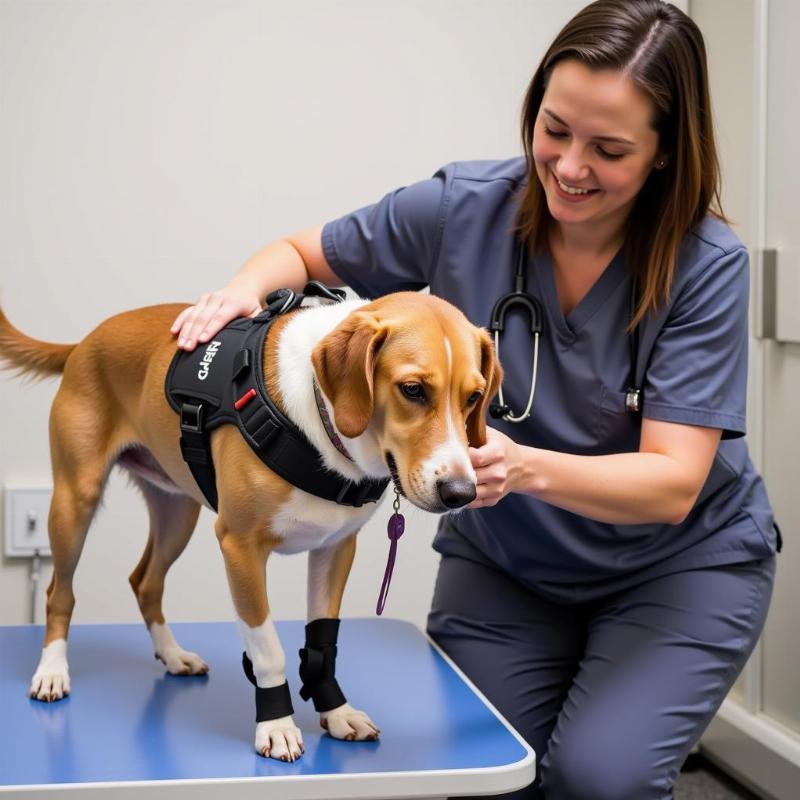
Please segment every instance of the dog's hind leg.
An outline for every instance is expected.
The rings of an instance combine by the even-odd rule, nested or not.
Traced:
[[[307,647],[312,648],[319,643],[313,638],[319,635],[315,623],[324,620],[338,620],[344,590],[355,553],[356,533],[335,544],[309,552],[308,566],[307,637]],[[332,703],[328,699],[327,710],[320,712],[320,723],[334,738],[360,741],[377,739],[380,731],[366,713],[353,707],[347,702],[330,709]],[[335,641],[318,652],[335,653]],[[335,659],[331,666],[323,670],[327,681],[335,667]],[[323,635],[330,637],[331,622],[323,622],[328,629]],[[318,705],[318,698],[314,697],[315,707],[326,708],[326,704]],[[338,633],[338,628],[334,628],[333,639]]]
[[[106,443],[92,412],[85,414],[74,411],[78,406],[60,390],[54,402],[51,417],[51,450],[54,486],[48,521],[48,527],[53,563],[53,575],[47,591],[46,629],[41,659],[32,679],[29,694],[36,699],[49,702],[60,699],[70,693],[70,685],[67,657],[67,638],[74,605],[73,578],[91,521],[101,497],[107,470],[104,454]]]
[[[177,642],[163,615],[162,600],[166,573],[185,548],[194,530],[201,506],[190,497],[167,492],[134,475],[133,480],[139,486],[147,503],[150,520],[150,531],[145,551],[129,579],[154,646],[155,657],[164,663],[169,673],[177,675],[195,675],[208,673],[208,665],[195,653],[184,650]]]

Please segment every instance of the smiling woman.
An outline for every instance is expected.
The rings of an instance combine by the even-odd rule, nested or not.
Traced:
[[[596,229],[595,238],[599,241],[613,237],[619,240],[623,221],[627,218],[636,197],[658,161],[658,134],[651,126],[652,104],[627,75],[614,70],[592,70],[579,62],[568,60],[555,67],[550,77],[534,129],[532,151],[537,173],[546,194],[551,215],[560,223],[559,228],[566,239],[575,223],[588,222]]]
[[[609,69],[595,70],[578,61],[566,59],[555,66],[550,74],[534,128],[531,153],[546,201],[549,216],[559,224],[550,226],[550,246],[562,311],[567,315],[586,294],[625,240],[625,225],[642,188],[654,170],[665,169],[667,158],[659,153],[659,135],[653,128],[653,104],[627,73]]]
[[[623,242],[626,222],[643,186],[655,169],[664,169],[667,157],[659,154],[659,135],[652,127],[653,107],[647,95],[636,86],[627,73],[609,69],[593,70],[580,62],[568,59],[556,64],[549,76],[541,106],[535,122],[531,152],[550,216],[559,224],[550,226],[550,248],[554,258],[557,284],[563,312],[568,314],[589,290]],[[570,268],[560,268],[568,262]]]
[[[442,557],[427,630],[532,745],[538,755],[538,780],[517,797],[556,800],[662,800],[670,796],[679,767],[719,706],[759,636],[769,604],[778,542],[767,492],[748,455],[745,434],[748,252],[724,221],[718,202],[719,177],[703,38],[695,23],[673,5],[655,0],[598,0],[581,11],[557,35],[530,82],[522,112],[523,158],[448,163],[430,178],[389,193],[378,202],[264,248],[225,288],[203,297],[172,326],[184,343],[213,337],[221,312],[251,313],[279,274],[346,283],[365,297],[425,287],[459,307],[477,325],[489,322],[496,299],[523,282],[542,310],[534,416],[493,421],[486,446],[469,449],[478,495],[461,513],[443,516],[434,545]],[[514,313],[504,328],[504,402],[523,409],[531,384],[531,327]],[[398,389],[408,413],[419,412],[432,388],[417,376]],[[627,412],[625,388],[642,386],[642,413]]]
[[[668,11],[649,25],[644,11],[611,18],[605,3],[594,3],[581,13],[581,25],[567,26],[550,46],[530,84],[523,109],[523,142],[529,167],[534,164],[540,181],[531,181],[524,191],[520,220],[521,235],[534,250],[547,251],[555,234],[557,248],[582,234],[573,224],[589,221],[594,229],[588,239],[600,258],[616,251],[624,238],[638,277],[640,297],[633,319],[634,324],[668,298],[683,232],[701,221],[707,211],[723,220],[719,198],[719,167],[712,121],[704,39],[691,23],[674,36]],[[582,188],[590,188],[587,199],[596,194],[595,202],[582,202]],[[565,251],[586,250],[585,242]],[[554,216],[561,225],[546,224]],[[664,225],[668,213],[674,224]]]

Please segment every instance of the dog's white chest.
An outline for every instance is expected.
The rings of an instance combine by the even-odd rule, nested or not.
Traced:
[[[305,492],[295,489],[277,512],[273,520],[273,534],[281,537],[282,543],[274,549],[278,552],[288,554],[312,550],[332,545],[359,529],[375,511],[378,504],[368,503],[359,508],[343,506],[312,496]]]

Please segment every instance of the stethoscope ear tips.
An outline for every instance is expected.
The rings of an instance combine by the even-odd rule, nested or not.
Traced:
[[[511,413],[511,408],[507,405],[503,405],[494,403],[489,406],[489,413],[492,418],[496,419],[500,419]]]

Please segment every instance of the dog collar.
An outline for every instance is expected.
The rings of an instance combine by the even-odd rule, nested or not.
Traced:
[[[344,457],[353,462],[354,460],[346,448],[334,426],[329,413],[316,380],[312,380],[315,399],[319,414],[324,428],[331,442],[334,446]]]

